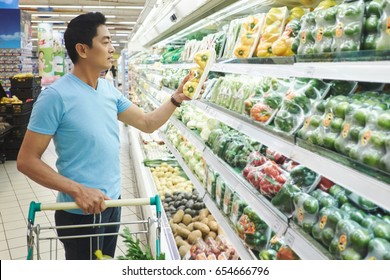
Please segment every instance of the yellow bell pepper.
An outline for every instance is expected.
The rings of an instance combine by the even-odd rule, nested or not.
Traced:
[[[295,8],[291,9],[289,16],[286,21],[286,23],[290,22],[291,20],[298,19],[298,20],[305,14],[305,10],[301,7],[293,7]]]
[[[198,84],[200,80],[203,73],[204,72],[202,68],[198,67],[195,67],[190,69],[190,76],[189,81],[194,82],[198,82]]]
[[[245,22],[244,21],[243,27],[244,27],[246,31],[253,32],[254,32],[257,27],[259,21],[256,17],[252,16],[249,16]]]
[[[194,96],[196,89],[199,84],[198,82],[189,81],[185,83],[183,87],[183,92],[187,97],[192,98]]]
[[[292,41],[285,37],[282,37],[280,38],[272,44],[272,52],[274,55],[281,56],[290,56],[294,54],[292,51],[291,46]]]
[[[201,51],[195,54],[194,59],[194,60],[203,70],[206,66],[210,56],[210,52],[207,50],[203,51]]]
[[[249,56],[250,51],[250,47],[248,46],[242,45],[238,47],[234,50],[234,55],[238,58],[248,58]]]
[[[272,43],[267,42],[263,42],[265,43],[260,44],[257,49],[257,56],[260,57],[268,57],[272,56]]]
[[[254,44],[255,38],[254,34],[248,32],[241,36],[240,40],[241,40],[242,45],[246,45],[251,46]]]

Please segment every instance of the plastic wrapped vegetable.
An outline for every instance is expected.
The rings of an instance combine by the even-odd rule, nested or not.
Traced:
[[[267,224],[247,205],[244,210],[242,215],[236,224],[236,228],[238,232],[240,237],[242,238],[249,248],[256,250],[260,250],[264,249],[268,242],[270,237],[271,231]]]
[[[286,26],[282,34],[276,41],[272,43],[272,53],[277,56],[290,56],[294,55],[293,47],[293,43],[298,34],[298,33],[300,29],[300,23],[299,19],[292,19]]]
[[[266,15],[265,22],[262,28],[260,41],[257,47],[256,55],[259,57],[267,57],[272,56],[272,45],[280,36],[283,30],[287,16],[288,12],[287,7],[281,7],[279,8],[271,8]]]
[[[223,202],[225,193],[226,185],[226,184],[221,176],[218,176],[216,180],[216,194],[215,201],[218,208],[223,209]]]
[[[230,185],[226,185],[225,190],[223,201],[223,205],[222,209],[224,213],[228,216],[230,215],[232,207],[233,193],[233,191],[231,187],[228,186]]]
[[[330,206],[334,207],[338,207],[338,200],[329,194],[321,190],[317,189],[310,193],[310,195],[316,198],[319,202],[320,209],[324,208],[325,207],[330,207]]]
[[[357,1],[349,2],[345,2],[337,6],[335,33],[333,48],[335,52],[354,51],[358,51],[360,48],[360,40],[362,32],[363,21],[365,8],[364,0],[359,0]]]
[[[334,34],[333,30],[336,23],[336,16],[337,10],[336,6],[331,8],[319,10],[315,12],[316,25],[314,30],[315,34],[314,39],[315,39],[314,48],[316,53],[329,53],[334,51]]]
[[[314,225],[312,229],[312,235],[315,239],[319,241],[328,248],[335,235],[336,227],[339,221],[348,218],[348,214],[341,210],[332,206],[328,206],[321,209],[319,213],[319,217],[318,221]]]
[[[232,223],[235,224],[236,224],[238,220],[241,216],[243,213],[243,211],[247,205],[247,203],[243,200],[241,198],[238,193],[234,193],[233,195],[231,211],[229,216]]]
[[[258,14],[256,15],[252,15],[247,17],[242,24],[240,33],[234,49],[234,56],[237,58],[247,58],[252,57],[258,42],[260,35],[261,28],[264,22],[265,14]]]
[[[207,191],[210,195],[213,200],[215,200],[216,183],[217,177],[220,175],[216,172],[215,172],[211,166],[207,166],[207,183],[206,185]]]
[[[388,18],[390,15],[390,5],[389,1],[383,0],[374,0],[372,1],[366,1],[366,11],[364,25],[364,36],[362,44],[362,49],[367,50],[386,50],[390,48],[390,35],[388,22]]]
[[[300,55],[311,55],[316,53],[316,49],[314,48],[315,40],[312,32],[315,28],[315,12],[311,12],[306,14],[301,18],[301,28],[299,34],[294,43],[294,44],[298,45],[297,50],[297,54]]]
[[[368,245],[371,238],[368,230],[363,228],[357,222],[348,219],[344,219],[339,221],[336,227],[335,235],[331,242],[329,246],[329,250],[336,258],[346,260],[356,260],[363,259],[367,255],[368,249]]]
[[[301,189],[295,185],[293,185],[289,183],[285,183],[277,194],[272,198],[271,203],[279,210],[287,215],[291,215],[294,210],[294,206],[293,199],[296,194],[301,192]]]
[[[291,171],[289,175],[289,182],[296,185],[304,192],[309,192],[316,187],[320,179],[320,175],[316,173],[310,169],[304,166],[300,165],[299,165],[294,168]]]
[[[304,231],[311,234],[313,225],[315,224],[318,219],[319,208],[319,204],[317,199],[305,193],[299,193],[294,196],[293,201],[295,209],[293,213],[293,220],[300,226],[301,226]]]
[[[368,244],[368,252],[365,258],[363,259],[368,260],[390,260],[390,243],[384,239],[380,238],[372,238]]]

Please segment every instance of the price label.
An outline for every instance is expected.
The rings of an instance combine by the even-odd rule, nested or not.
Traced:
[[[295,239],[291,233],[287,233],[285,237],[286,243],[288,246],[293,247]]]
[[[314,78],[315,68],[312,66],[308,66],[307,69],[306,73],[308,77],[312,78],[313,76]]]

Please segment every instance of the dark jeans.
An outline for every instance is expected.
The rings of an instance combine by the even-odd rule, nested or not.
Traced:
[[[73,227],[69,229],[57,229],[57,233],[59,237],[74,235],[85,235],[111,233],[116,233],[111,236],[89,237],[66,239],[60,239],[64,246],[65,250],[65,256],[67,260],[83,260],[96,259],[94,253],[98,248],[102,251],[104,255],[108,255],[114,258],[117,240],[117,234],[119,230],[119,225],[109,226],[99,226],[99,223],[106,223],[119,222],[121,214],[121,207],[114,207],[112,208],[108,208],[101,213],[101,219],[99,214],[95,216],[95,223],[94,220],[94,215],[79,215],[60,210],[55,212],[55,221],[57,226],[64,226],[69,225],[73,226],[83,224],[97,224],[93,227],[75,228]]]

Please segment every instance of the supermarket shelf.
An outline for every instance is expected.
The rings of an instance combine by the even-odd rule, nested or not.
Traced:
[[[286,245],[290,246],[298,255],[301,259],[308,260],[326,260],[333,259],[333,256],[313,238],[307,234],[299,227],[291,223],[290,226],[287,230],[285,237]]]
[[[290,76],[326,79],[346,80],[367,82],[388,83],[390,82],[390,78],[388,74],[390,70],[390,63],[387,61],[360,61],[356,62],[332,62],[310,63],[294,63],[293,71]]]
[[[253,139],[279,152],[288,157],[292,155],[295,144],[284,139],[278,138],[272,133],[260,128],[260,124],[257,125],[249,123],[246,121],[235,116],[229,111],[219,107],[211,103],[199,100],[195,100],[191,103],[202,110],[208,115],[219,120],[233,128],[247,135]]]
[[[245,246],[230,225],[226,217],[223,215],[215,204],[215,203],[206,192],[203,186],[192,172],[188,167],[177,150],[170,142],[166,137],[165,134],[160,131],[159,135],[164,141],[186,174],[194,185],[195,189],[199,192],[199,195],[203,197],[203,201],[222,229],[225,235],[231,244],[236,250],[238,254],[242,260],[254,260],[252,255]]]
[[[267,131],[259,126],[244,121],[238,118],[231,113],[224,110],[204,101],[194,100],[193,104],[204,111],[210,116],[222,121],[235,129],[247,135],[253,139],[281,153],[287,157],[298,162],[350,190],[370,200],[380,206],[386,209],[390,209],[390,186],[386,183],[378,180],[373,177],[369,176],[349,167],[322,156],[316,153],[303,148],[274,134]]]
[[[131,144],[131,158],[133,159],[137,183],[139,193],[141,197],[148,197],[156,195],[157,193],[156,189],[151,186],[154,186],[154,182],[152,178],[151,174],[148,168],[144,167],[143,162],[144,156],[142,152],[142,147],[140,141],[138,136],[137,138],[138,131],[133,128],[129,128],[129,141]],[[161,252],[164,252],[166,255],[166,259],[180,260],[180,256],[169,224],[165,214],[164,209],[162,209],[162,216],[161,239]],[[146,217],[156,217],[155,209],[151,207],[147,206],[143,206],[143,210]],[[152,247],[155,246],[155,238],[154,231],[151,231],[149,243],[153,252],[156,250]]]
[[[278,234],[282,235],[287,230],[287,217],[274,208],[269,201],[262,196],[256,191],[241,177],[231,168],[214,154],[209,148],[205,146],[203,142],[188,129],[185,125],[178,121],[173,121],[172,124],[176,126],[190,142],[201,151],[203,151],[203,156],[208,164],[222,176],[247,203],[251,206],[253,210],[260,214],[263,220]]]
[[[334,80],[346,80],[366,82],[389,83],[390,79],[388,74],[390,71],[390,65],[388,61],[369,61],[325,62],[317,62],[313,63],[299,62],[292,64],[277,64],[247,63],[231,63],[230,60],[214,63],[211,71],[227,73],[247,75],[252,76],[285,78],[294,77],[302,77]],[[174,64],[165,64],[161,66],[164,68],[188,69],[196,65],[189,63],[176,63]]]
[[[227,73],[239,74],[243,74],[253,76],[269,77],[286,78],[292,76],[294,66],[292,65],[267,64],[237,63],[215,63],[212,68],[211,71]]]

